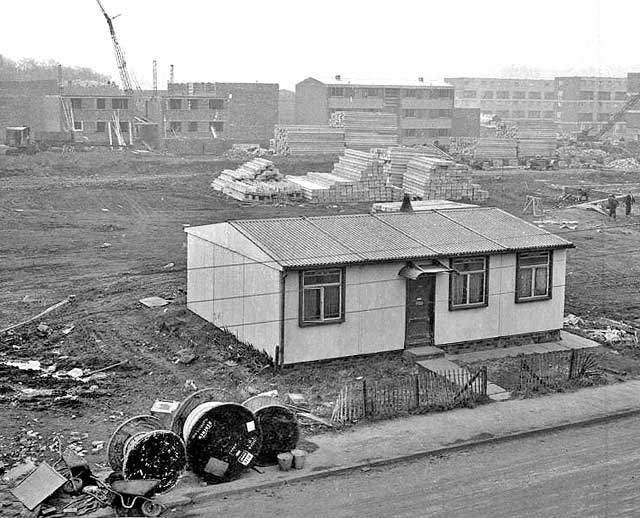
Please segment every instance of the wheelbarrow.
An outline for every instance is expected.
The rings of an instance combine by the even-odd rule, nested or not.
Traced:
[[[154,479],[140,480],[117,480],[113,481],[108,489],[114,496],[114,505],[129,510],[134,508],[139,508],[143,515],[147,517],[157,517],[163,512],[165,507],[161,504],[153,500],[152,498],[161,480]]]

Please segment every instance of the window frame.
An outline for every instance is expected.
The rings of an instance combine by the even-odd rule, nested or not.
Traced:
[[[106,98],[97,98],[96,101],[96,109],[99,110],[106,110]]]
[[[198,132],[199,130],[198,126],[198,121],[188,121],[187,124],[187,132],[191,133]]]
[[[330,268],[317,268],[299,271],[299,296],[298,313],[299,327],[308,327],[312,326],[338,324],[345,322],[345,304],[346,268],[342,267],[332,267]],[[340,304],[339,317],[324,319],[324,287],[340,286],[340,295],[339,300]],[[305,296],[305,290],[310,290],[321,289],[320,310],[320,320],[305,320],[304,308]],[[305,285],[305,275],[318,272],[326,274],[333,271],[340,272],[340,281],[337,283],[329,283]]]
[[[516,257],[515,282],[515,291],[514,295],[516,304],[526,303],[552,299],[553,277],[553,250],[536,250],[532,251],[517,252]],[[547,256],[547,262],[546,266],[547,270],[547,293],[544,295],[533,295],[535,288],[535,274],[536,266],[527,266],[523,268],[533,269],[531,284],[532,295],[527,297],[522,297],[519,295],[520,287],[520,281],[521,259],[523,255],[537,254],[541,254],[546,252]]]
[[[450,268],[454,270],[449,276],[449,297],[448,299],[449,311],[453,311],[488,307],[489,301],[489,279],[490,255],[475,255],[473,256],[465,256],[455,257],[450,259]],[[455,268],[456,261],[476,261],[481,259],[484,261],[484,268],[482,271],[484,275],[483,296],[483,300],[480,302],[457,304],[454,303],[454,284],[456,276],[465,276],[470,277],[470,274],[479,273],[480,270],[465,272],[458,272]],[[469,291],[468,289],[469,279],[467,279],[467,302],[469,297]]]
[[[116,110],[128,110],[129,108],[128,98],[120,97],[115,97],[111,98],[111,109]]]
[[[96,121],[96,133],[106,133],[107,131],[107,122],[105,121]],[[103,127],[102,128],[102,129],[99,128]]]
[[[82,110],[83,108],[83,99],[81,98],[73,97],[75,98],[70,98],[70,105],[73,110]]]
[[[84,121],[80,120],[74,120],[73,123],[73,131],[78,132],[83,132],[84,130]],[[75,126],[79,124],[79,128]]]

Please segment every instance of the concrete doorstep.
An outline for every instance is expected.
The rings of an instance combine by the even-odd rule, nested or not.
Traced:
[[[188,473],[175,489],[159,498],[169,509],[197,502],[203,502],[246,491],[268,488],[299,481],[310,480],[370,467],[384,465],[425,456],[441,454],[481,444],[514,439],[537,433],[590,424],[640,413],[640,380],[632,380],[620,384],[586,388],[575,392],[556,394],[538,398],[511,400],[484,405],[471,409],[461,409],[362,424],[341,431],[318,434],[307,439],[318,446],[317,450],[309,454],[304,469],[285,472],[278,470],[277,466],[261,468],[264,472],[248,471],[240,479],[223,484],[201,487],[194,475]],[[95,513],[91,516],[111,516],[107,514]]]

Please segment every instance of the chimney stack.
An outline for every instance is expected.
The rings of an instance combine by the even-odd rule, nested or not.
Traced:
[[[339,74],[337,75],[335,75],[335,80],[337,81],[341,81],[341,75]]]
[[[400,209],[400,212],[411,213],[413,212],[413,206],[412,208],[411,198],[410,194],[406,193],[405,192],[403,199]]]

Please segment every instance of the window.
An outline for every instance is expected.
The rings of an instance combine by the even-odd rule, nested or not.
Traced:
[[[594,98],[594,92],[592,91],[580,91],[579,94],[579,100],[593,100]]]
[[[474,90],[464,90],[463,93],[462,97],[465,98],[476,98],[477,94],[478,93]]]
[[[404,97],[413,98],[417,97],[416,92],[416,90],[412,89],[406,89],[408,90],[404,90]]]
[[[583,122],[592,122],[593,120],[593,114],[591,113],[579,113],[578,116],[578,121]]]
[[[496,98],[499,99],[509,99],[509,91],[497,91],[496,94]]]
[[[615,100],[621,100],[623,101],[627,99],[627,95],[626,92],[622,91],[618,91],[614,93],[615,97]]]
[[[380,95],[379,89],[375,88],[365,88],[363,89],[362,90],[362,95],[364,98],[373,97],[379,97]]]
[[[188,109],[191,110],[198,110],[199,104],[198,100],[196,99],[192,99],[188,100]]]
[[[181,110],[182,108],[182,99],[169,99],[169,109],[172,110]]]
[[[556,99],[556,95],[555,92],[548,91],[550,92],[544,92],[544,99],[547,100],[554,100]]]
[[[198,123],[194,121],[190,121],[189,123],[188,121],[188,131],[191,132],[197,132],[198,130]]]
[[[404,109],[403,112],[403,117],[406,118],[415,118],[416,116],[416,110],[414,109]]]
[[[124,98],[115,98],[111,99],[112,109],[124,109],[124,110],[128,109],[128,99]]]
[[[437,136],[441,137],[445,137],[450,136],[450,129],[448,128],[438,128],[437,131]]]
[[[605,122],[609,120],[610,116],[610,114],[608,113],[598,113],[597,116],[597,121],[600,122]]]
[[[74,131],[83,131],[83,121],[79,121],[75,120],[73,124],[74,128]]]
[[[514,91],[513,94],[513,99],[525,99],[525,92],[523,91]]]
[[[607,91],[599,91],[598,94],[598,100],[602,100],[607,101],[611,100],[611,92]]]
[[[213,121],[209,123],[209,130],[214,132],[217,135],[223,133],[224,129],[224,122],[222,121]]]
[[[536,119],[541,117],[541,112],[539,111],[533,110],[529,110],[527,116],[529,118],[536,118]]]
[[[96,133],[102,133],[106,132],[106,122],[102,121],[97,121],[96,124]]]
[[[71,105],[72,109],[82,109],[82,99],[80,98],[71,98]]]
[[[494,97],[494,92],[492,91],[484,91],[482,97],[484,99],[493,99]]]
[[[169,126],[169,128],[172,132],[179,133],[182,131],[182,123],[179,121],[170,121]]]
[[[541,99],[542,95],[541,92],[537,91],[530,91],[528,94],[528,98],[531,99]]]
[[[525,118],[525,114],[524,110],[513,110],[512,113],[512,118]]]
[[[344,270],[340,268],[313,270],[301,272],[300,277],[301,288],[299,305],[300,309],[299,322],[300,326],[341,322],[345,320],[344,303],[345,279]]]
[[[548,119],[553,119],[555,115],[555,112],[553,111],[544,111],[543,114],[543,118]]]
[[[516,302],[524,302],[551,298],[551,286],[552,256],[550,251],[540,252],[520,253],[517,255],[516,276]]]
[[[106,99],[104,98],[97,98],[96,103],[96,108],[100,110],[106,109]]]
[[[472,257],[454,258],[451,262],[451,268],[456,271],[450,275],[450,297],[449,304],[450,310],[484,306],[488,305],[487,291],[488,271],[488,257],[482,256]]]
[[[403,136],[408,137],[415,137],[417,136],[417,132],[416,129],[404,129],[403,132]]]
[[[121,122],[119,123],[120,131],[123,133],[129,133],[130,127],[130,123],[128,122]]]
[[[430,110],[429,111],[429,118],[433,119],[438,118],[448,118],[452,117],[452,110],[450,109],[432,109]]]
[[[224,108],[224,99],[209,99],[208,103],[210,111],[211,110],[219,110]]]
[[[343,97],[344,95],[344,88],[342,87],[331,87],[329,90],[329,95],[332,97]]]

